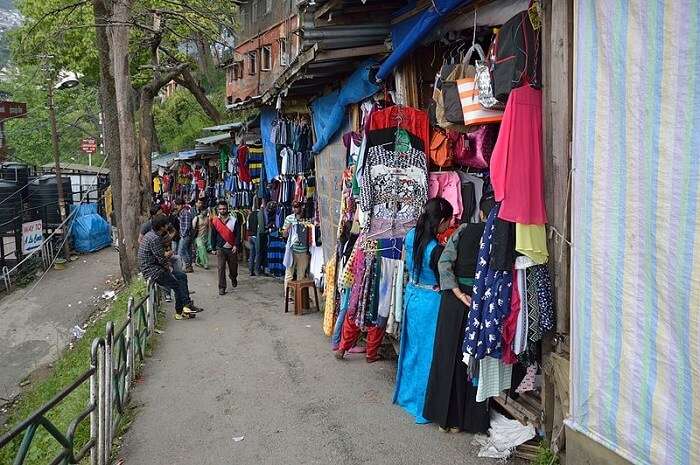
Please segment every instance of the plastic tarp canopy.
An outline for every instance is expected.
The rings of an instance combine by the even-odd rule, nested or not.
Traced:
[[[73,239],[74,247],[77,252],[93,252],[102,249],[111,245],[112,241],[111,227],[103,217],[98,214],[97,204],[91,203],[72,205],[72,210],[75,210],[71,233]]]
[[[575,60],[573,78],[574,96],[572,156],[571,319],[571,385],[569,426],[635,464],[684,465],[700,464],[700,158],[697,151],[700,146],[700,3],[656,0],[625,0],[612,7],[608,0],[579,0],[574,2]]]
[[[277,152],[275,144],[271,141],[271,134],[272,124],[276,117],[276,111],[269,107],[265,107],[261,110],[260,117],[260,127],[263,146],[263,151],[265,172],[267,180],[272,180],[280,175],[277,160]]]
[[[376,83],[370,82],[370,71],[377,64],[376,60],[370,59],[362,62],[339,90],[325,96],[318,98],[311,103],[311,107],[313,115],[314,127],[316,134],[316,142],[311,150],[317,154],[329,143],[336,132],[342,127],[346,117],[346,105],[359,102],[371,96],[380,90]]]
[[[439,23],[444,16],[460,6],[470,3],[472,0],[434,0],[433,5],[418,15],[399,23],[392,28],[392,35],[393,51],[389,57],[383,62],[376,76],[377,81],[383,81],[391,74],[395,67],[399,65],[410,53]]]

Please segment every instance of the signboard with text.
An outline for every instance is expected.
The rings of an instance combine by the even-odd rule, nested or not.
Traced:
[[[96,152],[97,148],[97,144],[96,139],[92,138],[85,138],[87,139],[82,139],[80,144],[80,148],[83,152],[91,154]]]
[[[44,239],[43,234],[43,229],[42,220],[31,221],[33,222],[22,223],[22,254],[28,254],[41,247]]]
[[[27,111],[27,107],[26,103],[17,102],[9,101],[0,101],[0,121],[11,118],[24,117]]]

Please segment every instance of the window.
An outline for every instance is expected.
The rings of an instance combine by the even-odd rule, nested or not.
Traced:
[[[250,63],[249,72],[250,75],[255,75],[257,71],[257,51],[253,51],[248,53]]]
[[[265,13],[269,13],[271,11],[272,7],[272,0],[265,0]]]
[[[270,71],[272,67],[272,60],[271,45],[266,45],[261,48],[261,71]]]
[[[288,66],[289,64],[289,56],[287,46],[287,40],[283,38],[279,40],[279,52],[280,62],[281,66]]]
[[[236,80],[241,79],[243,79],[244,69],[244,63],[243,61],[239,61],[234,64],[234,77]]]

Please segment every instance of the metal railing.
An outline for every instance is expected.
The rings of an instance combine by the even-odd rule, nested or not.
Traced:
[[[109,463],[113,441],[128,404],[130,389],[138,367],[145,359],[148,340],[155,328],[159,303],[159,294],[154,283],[149,281],[147,287],[147,295],[135,303],[133,296],[129,297],[126,321],[116,332],[112,321],[107,323],[105,337],[93,339],[91,350],[90,368],[34,413],[0,437],[0,451],[13,446],[22,435],[22,439],[14,456],[13,465],[23,465],[32,449],[37,431],[43,426],[61,450],[49,463],[53,465],[77,464],[89,454],[91,465],[105,465]],[[71,422],[64,433],[49,417],[50,413],[68,397],[87,383],[89,386],[89,395],[85,408]],[[89,439],[83,444],[75,444],[76,431],[89,419]]]

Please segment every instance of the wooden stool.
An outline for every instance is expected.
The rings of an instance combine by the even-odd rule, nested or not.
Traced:
[[[288,313],[289,302],[290,298],[290,291],[293,287],[294,293],[294,315],[303,315],[304,300],[308,301],[308,289],[313,288],[317,311],[320,311],[317,289],[313,280],[307,279],[302,280],[293,280],[289,282],[285,292],[285,313]],[[303,290],[307,290],[307,298],[304,299]]]

